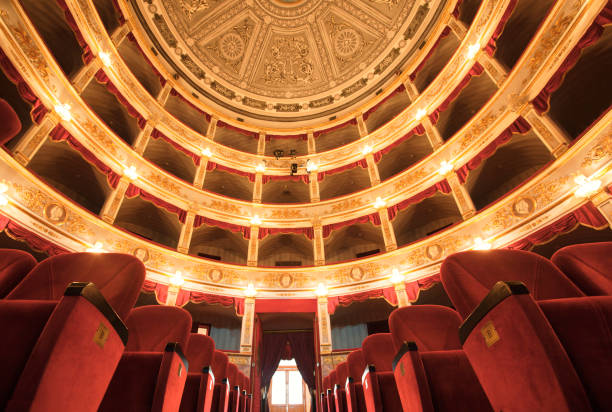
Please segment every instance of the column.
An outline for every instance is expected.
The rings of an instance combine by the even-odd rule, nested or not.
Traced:
[[[372,153],[368,153],[365,157],[367,164],[369,177],[370,177],[371,186],[374,186],[380,184],[380,178],[378,169]]]
[[[97,57],[91,61],[86,65],[79,70],[76,75],[72,78],[71,82],[74,88],[78,94],[81,94],[89,84],[99,70],[103,65],[99,57]]]
[[[465,37],[467,33],[467,29],[464,23],[453,16],[452,15],[448,21],[448,25],[459,40],[461,40]]]
[[[608,222],[611,229],[612,229],[612,195],[603,190],[595,195],[591,198],[592,203],[596,206],[606,219]]]
[[[168,306],[175,306],[176,304],[177,297],[180,290],[180,286],[174,285],[170,282],[168,289],[167,299],[165,304]]]
[[[461,184],[458,177],[454,171],[452,171],[445,176],[452,190],[452,194],[463,219],[466,220],[475,215],[476,213],[476,209],[469,193],[463,184]]]
[[[308,131],[307,136],[307,142],[308,150],[308,154],[312,154],[316,153],[316,146],[315,142],[314,135],[313,131]]]
[[[170,93],[172,89],[172,85],[168,82],[166,82],[160,91],[157,97],[157,100],[161,106],[165,106],[170,95]]]
[[[197,189],[202,189],[204,182],[207,169],[208,159],[205,155],[201,155],[200,159],[200,163],[196,169],[196,170],[193,183],[194,187],[199,188]]]
[[[56,126],[59,120],[58,116],[53,112],[48,112],[40,124],[34,124],[20,139],[14,151],[14,157],[22,166],[27,166],[43,144],[49,134]]]
[[[111,39],[116,48],[117,47],[121,44],[121,43],[127,36],[127,35],[131,30],[127,23],[122,25],[115,30],[111,36]]]
[[[265,138],[266,136],[265,132],[260,132],[259,134],[258,141],[257,154],[261,156],[263,156],[265,153],[265,146],[266,142]]]
[[[257,266],[258,254],[258,245],[259,241],[258,238],[259,226],[251,226],[248,250],[247,266]]]
[[[328,301],[326,296],[322,296],[317,298],[317,314],[319,330],[319,334],[320,354],[330,354],[332,350],[332,343],[331,330],[330,317],[328,311]]]
[[[316,172],[312,172],[310,173],[309,174],[309,181],[310,201],[313,202],[319,202],[320,200],[319,184],[318,177],[318,173]]]
[[[529,122],[533,129],[533,130],[550,151],[552,155],[556,158],[566,151],[569,145],[570,140],[560,128],[546,115],[539,115],[530,104],[528,112],[524,114],[525,119]]]
[[[252,354],[253,336],[254,325],[255,305],[255,298],[251,297],[245,297],[245,303],[244,314],[242,318],[241,334],[240,347],[240,353],[245,353]]]
[[[194,227],[194,222],[196,214],[194,211],[188,211],[186,217],[185,222],[182,226],[177,248],[180,253],[188,254]]]
[[[142,156],[147,146],[152,132],[154,127],[150,122],[147,122],[144,127],[139,133],[135,141],[134,142],[132,147],[135,152]]]
[[[314,238],[313,239],[313,246],[315,266],[321,266],[325,265],[325,254],[323,236],[322,230],[322,226],[320,222],[316,221],[313,225]]]
[[[404,85],[407,93],[412,103],[414,101],[418,98],[419,95],[419,91],[418,90],[410,78],[411,77],[406,77],[403,82]]]
[[[359,113],[356,117],[358,128],[358,130],[361,138],[368,135],[368,132],[367,127],[363,118],[363,114]]]
[[[110,224],[113,224],[123,200],[127,189],[131,181],[123,175],[120,180],[115,189],[110,193],[105,202],[100,213],[100,217],[106,222]]]
[[[438,148],[443,145],[444,142],[437,128],[432,123],[428,115],[426,115],[421,121],[422,125],[423,125],[426,131],[426,135],[434,151]]]
[[[482,65],[489,76],[498,87],[499,88],[505,81],[507,77],[507,74],[504,67],[493,57],[488,54],[483,52],[479,52],[476,61]]]
[[[212,116],[210,121],[206,135],[209,139],[214,140],[215,134],[216,134],[217,126],[218,119],[216,117]]]
[[[391,251],[397,249],[397,243],[392,224],[389,219],[387,209],[382,207],[378,212],[381,222],[381,228],[383,235],[385,246],[386,251]]]
[[[411,306],[411,304],[409,300],[407,295],[405,283],[400,283],[394,285],[394,286],[398,301],[398,306],[400,307]]]
[[[263,176],[262,172],[257,172],[255,176],[255,179],[253,193],[253,202],[256,203],[261,203],[262,199],[263,181]]]

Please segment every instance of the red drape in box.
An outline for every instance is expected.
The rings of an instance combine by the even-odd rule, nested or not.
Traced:
[[[324,225],[322,228],[323,237],[325,238],[329,237],[332,231],[340,229],[346,226],[349,226],[355,224],[361,224],[370,222],[375,225],[380,225],[381,223],[379,214],[376,212],[374,213],[349,220],[328,225]]]
[[[103,69],[100,69],[95,75],[96,80],[100,83],[106,85],[107,90],[116,97],[116,98],[125,108],[130,116],[134,117],[137,121],[139,127],[142,129],[145,127],[147,121],[127,100],[108,78]]]
[[[0,231],[4,230],[7,235],[13,239],[27,243],[32,249],[46,253],[50,256],[52,256],[64,253],[69,253],[69,251],[54,243],[39,236],[16,223],[12,221],[7,217],[0,215]]]
[[[397,306],[398,302],[396,293],[394,287],[387,287],[389,288],[378,289],[362,292],[356,294],[339,296],[332,297],[328,297],[328,311],[330,315],[334,313],[338,305],[347,306],[355,302],[362,302],[369,299],[380,298],[384,298],[387,302],[393,306]]]
[[[161,304],[165,304],[167,300],[168,289],[168,285],[159,283],[149,280],[145,280],[142,290],[147,293],[155,293],[157,301]]]
[[[425,190],[417,194],[394,205],[387,208],[388,216],[390,220],[394,219],[399,211],[403,210],[412,204],[417,203],[425,199],[435,195],[438,191],[448,195],[452,190],[447,180],[445,179],[437,183]]]
[[[529,250],[536,245],[549,242],[557,236],[564,233],[572,231],[580,224],[597,229],[601,229],[608,226],[608,222],[598,209],[590,202],[588,202],[579,208],[561,218],[555,222],[535,232],[523,239],[508,246],[509,249],[516,249]]]
[[[150,67],[154,73],[159,79],[160,83],[162,87],[166,84],[166,80],[148,58],[140,46],[136,39],[134,35],[131,32],[127,34],[127,38],[136,46],[140,54]]]
[[[460,7],[461,5],[463,0],[458,0],[456,4],[455,8],[451,14],[452,14],[452,16],[458,19],[460,15]]]
[[[244,298],[238,298],[212,294],[181,289],[178,293],[176,303],[177,306],[183,306],[190,302],[197,303],[195,304],[204,303],[214,305],[219,305],[227,307],[234,307],[238,316],[244,315]]]
[[[314,231],[312,227],[296,228],[269,228],[259,227],[258,237],[259,241],[269,235],[282,234],[293,234],[304,235],[308,238],[312,240],[314,237]]]
[[[202,115],[204,116],[207,121],[210,121],[211,117],[210,115],[206,113],[196,106],[177,91],[175,89],[171,89],[170,94],[173,96],[180,98],[180,99]]]
[[[0,67],[6,76],[17,88],[20,95],[24,100],[32,105],[30,113],[32,120],[39,125],[40,123],[49,110],[47,109],[37,97],[7,56],[1,48],[0,51]]]
[[[314,390],[316,386],[315,375],[315,359],[314,336],[312,330],[307,332],[292,332],[287,334],[288,340],[291,348],[291,352],[296,362],[296,365],[305,383],[308,385],[309,389]]]
[[[199,156],[185,148],[176,142],[169,138],[157,129],[153,129],[151,136],[156,139],[160,138],[168,143],[174,147],[174,148],[192,158],[193,162],[197,167],[200,163],[200,156]]]
[[[67,141],[74,149],[78,151],[87,162],[93,165],[101,172],[106,175],[110,186],[115,189],[121,177],[121,176],[116,173],[108,166],[99,159],[90,151],[86,148],[77,140],[59,123],[49,134],[52,141]]]
[[[435,283],[440,282],[440,276],[438,273],[437,275],[411,282],[405,284],[407,294],[409,302],[413,302],[417,300],[421,290],[428,289],[434,285]]]
[[[296,182],[301,181],[307,184],[309,183],[309,174],[304,174],[300,175],[285,175],[281,176],[277,175],[262,175],[262,183],[265,184],[271,181],[292,181]]]
[[[464,88],[468,85],[470,81],[473,76],[478,76],[482,74],[484,70],[483,66],[476,62],[469,71],[468,73],[460,83],[438,107],[436,110],[429,115],[431,122],[435,125],[439,119],[440,113],[447,109],[450,104],[456,99]]]
[[[83,50],[82,60],[87,64],[95,58],[89,46],[86,42],[76,22],[65,1],[66,0],[56,0],[59,7],[64,11],[65,19],[68,25],[72,30],[79,45]]]
[[[252,137],[258,139],[259,139],[259,134],[256,132],[248,130],[243,129],[229,124],[222,121],[218,121],[217,123],[217,127],[220,128],[225,128],[229,130],[235,131],[243,135]]]
[[[563,62],[557,71],[542,90],[531,103],[540,114],[544,113],[548,110],[551,94],[557,90],[561,85],[566,74],[578,61],[583,49],[595,43],[602,35],[604,30],[603,26],[612,23],[612,2],[609,0],[605,7],[596,18],[593,24],[588,28],[586,32],[569,54]]]
[[[205,224],[209,226],[213,226],[232,231],[233,232],[241,232],[243,236],[246,240],[250,238],[250,227],[243,226],[220,221],[199,215],[196,215],[194,221],[194,228],[197,228]]]
[[[113,4],[114,7],[118,16],[118,20],[122,26],[126,21],[125,18],[122,12],[117,0],[112,0]]]
[[[414,135],[422,135],[426,133],[425,129],[423,125],[419,124],[399,139],[377,152],[373,155],[375,162],[379,162],[384,154],[386,154],[407,140]]]
[[[265,138],[266,141],[269,141],[273,139],[296,139],[307,140],[307,134],[298,134],[296,135],[266,135]]]
[[[448,36],[451,32],[451,28],[447,26],[441,33],[439,37],[435,43],[427,54],[415,69],[410,75],[410,78],[413,82],[420,71],[425,65],[428,60],[433,54],[444,38]]]
[[[327,133],[329,133],[343,128],[350,125],[357,125],[357,118],[353,118],[348,121],[344,123],[325,129],[316,131],[312,134],[315,138]]]
[[[467,179],[469,172],[476,169],[486,159],[493,155],[499,146],[503,145],[508,142],[509,142],[513,135],[517,133],[523,134],[528,132],[531,128],[531,126],[523,117],[519,117],[514,122],[497,137],[494,141],[490,143],[473,158],[456,171],[456,172],[461,183],[464,183]]]
[[[506,9],[499,23],[486,46],[485,45],[484,51],[492,57],[496,49],[496,41],[501,35],[504,29],[506,24],[513,12],[517,3],[517,0],[511,0]]]
[[[131,183],[125,193],[125,197],[129,199],[135,197],[139,195],[141,198],[154,204],[155,205],[164,209],[171,213],[177,214],[178,218],[181,223],[185,223],[186,215],[186,211],[155,196],[138,187]]]
[[[211,171],[215,170],[223,171],[241,176],[246,177],[252,182],[255,182],[256,175],[253,173],[242,171],[225,166],[216,163],[209,160],[207,164],[207,171]]]
[[[383,99],[380,102],[373,106],[369,109],[363,114],[363,120],[365,121],[372,114],[377,110],[385,103],[393,97],[399,93],[401,93],[405,91],[405,86],[402,84]]]
[[[360,160],[356,161],[337,168],[324,171],[318,173],[317,177],[318,181],[322,181],[326,176],[342,172],[359,166],[367,169],[367,162],[365,158]]]
[[[317,309],[317,299],[256,299],[255,304],[255,313],[316,313]]]

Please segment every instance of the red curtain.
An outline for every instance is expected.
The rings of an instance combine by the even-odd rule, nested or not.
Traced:
[[[508,142],[514,134],[518,133],[522,134],[526,133],[531,129],[531,125],[522,117],[518,117],[514,122],[497,137],[494,141],[489,144],[473,158],[460,168],[456,172],[461,183],[463,184],[467,179],[469,172],[476,169],[486,159],[494,154],[498,147]]]
[[[399,93],[401,93],[405,91],[405,86],[402,84],[382,100],[378,103],[366,111],[362,116],[364,121],[373,113],[377,110],[385,103],[393,97]]]
[[[362,302],[369,299],[380,298],[384,298],[387,302],[393,306],[397,306],[398,302],[396,293],[394,287],[390,287],[382,289],[378,289],[362,292],[356,294],[339,296],[332,297],[328,297],[328,311],[330,315],[334,313],[338,305],[347,306],[355,302]]]
[[[362,224],[370,222],[375,225],[380,225],[381,223],[379,214],[376,211],[375,213],[368,215],[363,216],[349,220],[323,226],[322,229],[323,237],[326,238],[335,230],[348,226],[355,224]]]
[[[206,217],[199,215],[197,215],[194,220],[194,228],[197,228],[205,224],[209,226],[213,226],[232,231],[233,232],[240,232],[245,239],[250,239],[250,227],[224,222]]]
[[[387,208],[388,216],[390,220],[394,219],[399,211],[403,210],[412,204],[417,203],[425,199],[435,195],[438,191],[448,195],[452,190],[447,180],[445,179],[435,184],[429,188],[409,198],[402,201],[395,205],[391,206]]]
[[[432,276],[412,282],[406,283],[405,286],[409,302],[413,302],[417,300],[421,290],[428,289],[434,285],[435,283],[440,282],[440,274],[435,274],[437,275]]]
[[[492,36],[487,44],[483,50],[492,57],[496,49],[496,42],[502,33],[504,29],[506,24],[513,12],[517,3],[517,0],[511,0],[502,17]]]
[[[337,168],[324,171],[323,172],[319,172],[317,177],[318,181],[322,181],[324,178],[326,176],[342,172],[359,166],[367,169],[367,162],[364,158],[360,160],[356,161]]]
[[[259,139],[259,133],[252,131],[243,129],[229,124],[222,121],[218,121],[217,123],[217,127],[220,128],[225,128],[239,133],[243,135],[252,137],[256,139]]]
[[[162,86],[162,87],[166,84],[166,80],[148,58],[138,43],[134,35],[131,32],[127,34],[127,38],[135,45],[140,53],[140,54],[150,67],[152,70],[157,76]],[[118,13],[121,14],[120,10]],[[116,2],[116,0],[112,1]]]
[[[309,174],[304,174],[302,175],[281,175],[283,176],[275,175],[262,175],[262,183],[265,184],[271,181],[292,181],[296,182],[301,181],[309,185]]]
[[[162,208],[172,213],[177,214],[180,222],[185,224],[186,215],[186,211],[149,193],[131,183],[126,191],[125,197],[129,199],[140,195],[141,198],[152,203],[157,206]]]
[[[415,69],[410,75],[410,78],[413,82],[420,71],[425,65],[428,60],[433,54],[443,39],[448,36],[451,32],[451,28],[447,26],[442,32],[436,42],[427,54]],[[458,4],[456,9],[458,11]]]
[[[273,376],[279,364],[288,338],[286,333],[265,333],[264,331],[259,349],[261,364],[261,389],[264,396],[262,396],[262,407],[267,398],[267,392]]]
[[[386,154],[407,140],[414,135],[422,135],[426,132],[424,127],[421,123],[407,133],[402,137],[381,150],[373,154],[375,162],[379,162],[384,154]]]
[[[105,73],[103,69],[100,69],[95,75],[96,80],[100,83],[106,85],[107,90],[116,97],[116,98],[125,108],[130,116],[134,117],[137,121],[138,125],[140,129],[144,129],[147,121],[127,100],[115,86],[110,80]]]
[[[57,245],[51,241],[45,239],[32,232],[4,216],[0,215],[0,231],[4,230],[7,235],[13,239],[27,243],[32,249],[46,253],[50,256],[66,253],[69,253],[69,251],[60,246]]]
[[[164,134],[157,129],[153,129],[151,136],[156,139],[160,138],[174,147],[174,148],[192,158],[193,162],[197,167],[200,163],[200,156],[199,156],[185,148],[173,140],[169,138]]]
[[[196,106],[177,91],[175,89],[171,89],[170,94],[173,96],[180,98],[180,99],[202,115],[204,116],[207,121],[210,121],[211,117],[210,115],[206,113]]]
[[[468,85],[470,81],[473,76],[478,76],[482,74],[484,70],[483,66],[476,62],[472,67],[468,73],[460,83],[438,107],[436,110],[429,115],[431,122],[435,125],[439,119],[440,113],[447,109],[450,104],[456,99],[464,88]]]
[[[94,57],[89,46],[86,42],[78,26],[67,5],[64,0],[56,0],[58,5],[64,12],[66,22],[72,30],[79,45],[83,50],[83,54],[82,56],[83,60],[86,64],[95,58]]]
[[[307,332],[292,332],[287,334],[288,340],[291,347],[291,353],[296,362],[297,367],[304,381],[308,386],[311,391],[316,389],[315,372],[315,359],[314,336],[312,330]]]
[[[116,173],[108,166],[100,160],[90,151],[86,148],[78,141],[59,123],[49,134],[52,141],[67,141],[74,149],[78,151],[87,162],[93,165],[101,172],[106,175],[109,183],[112,188],[116,188],[121,176]]]
[[[30,113],[32,119],[35,123],[40,124],[46,114],[49,110],[45,107],[25,81],[19,72],[14,66],[2,49],[0,49],[0,66],[8,79],[14,84],[15,84],[20,95],[24,100],[33,106]]]
[[[214,305],[219,305],[227,307],[234,307],[238,316],[244,315],[244,298],[238,298],[212,294],[181,289],[177,295],[176,306],[183,306],[190,302],[197,303],[195,304],[204,303]]]
[[[269,141],[273,139],[296,139],[307,140],[307,134],[298,134],[296,135],[266,135],[265,138],[266,141]]]
[[[252,182],[255,182],[255,177],[256,177],[255,173],[246,172],[235,169],[225,166],[219,164],[208,160],[207,167],[207,171],[211,171],[215,170],[223,171],[241,176],[246,177]]]
[[[145,279],[142,290],[147,293],[155,293],[157,301],[161,304],[165,304],[167,301],[168,285],[163,284],[148,280]]]
[[[353,118],[348,121],[344,123],[325,129],[316,131],[312,134],[315,138],[327,133],[329,133],[343,128],[350,125],[354,125],[358,124],[356,118]]]
[[[314,237],[314,231],[312,227],[296,228],[267,228],[259,227],[258,238],[260,240],[270,235],[283,234],[294,234],[303,235],[312,240]]]
[[[537,111],[541,114],[545,113],[549,109],[550,95],[560,87],[564,79],[565,75],[578,61],[583,49],[595,43],[602,35],[604,30],[603,26],[612,23],[612,1],[608,1],[605,7],[597,17],[594,22],[565,59],[557,71],[542,90],[531,103]]]

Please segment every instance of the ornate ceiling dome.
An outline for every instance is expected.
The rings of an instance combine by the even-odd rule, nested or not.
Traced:
[[[131,5],[144,31],[165,62],[195,93],[204,97],[229,117],[274,122],[274,127],[279,127],[278,122],[292,122],[286,127],[295,127],[298,120],[316,124],[343,113],[357,110],[361,104],[391,82],[424,40],[444,2],[434,1],[421,3],[414,0],[246,0],[221,1],[217,0],[131,0]]]

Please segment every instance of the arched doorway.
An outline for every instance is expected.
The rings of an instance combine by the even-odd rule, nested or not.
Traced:
[[[303,380],[295,362],[295,358],[290,360],[281,360],[277,369],[272,378],[270,386],[270,395],[268,398],[270,412],[303,412],[310,411],[310,404],[311,400],[307,385]]]

